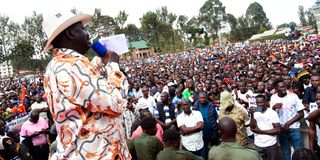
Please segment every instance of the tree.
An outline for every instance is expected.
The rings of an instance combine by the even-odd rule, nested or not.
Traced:
[[[178,31],[178,33],[182,40],[185,41],[187,40],[187,27],[188,17],[184,15],[180,15],[177,20],[176,26]]]
[[[22,31],[25,39],[28,39],[33,45],[35,51],[35,55],[40,56],[38,55],[42,55],[41,58],[45,58],[45,54],[40,54],[43,53],[43,48],[46,41],[46,36],[42,29],[43,16],[40,14],[38,14],[34,11],[32,16],[30,17],[25,17],[24,23],[21,26]]]
[[[305,12],[307,19],[307,20],[308,25],[312,25],[317,31],[317,24],[315,16],[312,10],[313,9],[309,9]]]
[[[250,4],[246,11],[246,19],[249,24],[249,27],[254,30],[253,31],[252,33],[254,34],[258,33],[261,29],[262,28],[266,28],[264,29],[268,30],[272,28],[271,24],[268,19],[265,12],[264,12],[263,8],[259,3],[255,2]],[[251,34],[250,36],[252,36]]]
[[[299,16],[300,21],[302,25],[303,26],[307,26],[308,24],[306,19],[305,18],[305,14],[304,7],[303,6],[299,6],[298,14]]]
[[[218,0],[207,0],[200,9],[199,17],[199,21],[200,23],[210,35],[213,39],[218,35],[218,33],[222,27],[223,23],[226,21],[226,17],[225,8],[222,3]]]
[[[248,20],[245,16],[242,16],[238,18],[238,31],[236,32],[240,33],[237,35],[239,35],[238,40],[242,41],[248,39],[253,35],[256,33],[250,28]]]
[[[10,21],[9,17],[4,15],[0,15],[0,63],[1,63],[7,60],[8,57],[11,53],[11,49],[14,45],[14,41],[17,36],[19,33],[19,25],[14,23]]]
[[[29,70],[35,69],[35,66],[33,65],[38,65],[33,63],[32,56],[34,54],[35,50],[34,46],[31,41],[22,37],[18,37],[13,48],[11,48],[11,50],[12,54],[7,58],[11,61],[11,64],[15,70],[19,71],[18,72],[23,69],[26,70],[26,69]]]
[[[141,28],[143,33],[143,37],[146,39],[149,44],[150,45],[154,47],[156,51],[160,51],[159,42],[159,35],[158,28],[160,24],[158,20],[158,16],[157,13],[150,11],[146,13],[145,13],[140,20],[141,22]]]
[[[141,39],[142,35],[141,30],[140,32],[139,28],[137,28],[135,24],[128,24],[124,29],[124,31],[123,31],[127,38],[130,42],[133,41],[137,41]]]
[[[120,11],[118,15],[115,19],[115,20],[120,27],[120,29],[123,29],[124,27],[125,22],[127,21],[128,15],[125,11]]]
[[[102,37],[106,37],[115,34],[118,29],[119,31],[119,27],[114,19],[114,18],[111,17],[107,15],[102,15],[101,13],[101,9],[95,9],[92,20],[93,21],[86,26],[87,30],[89,33],[91,38],[95,40],[98,39],[100,39]]]
[[[230,31],[230,35],[228,36],[230,41],[237,41],[240,33],[238,31],[238,21],[236,17],[235,19],[235,16],[231,14],[228,13],[227,16],[227,21],[229,25],[231,30]]]

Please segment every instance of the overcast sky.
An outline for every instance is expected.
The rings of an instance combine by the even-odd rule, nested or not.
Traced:
[[[58,9],[61,10],[69,10],[74,7],[86,13],[92,14],[94,8],[101,8],[104,14],[106,14],[115,17],[120,10],[125,10],[129,15],[127,23],[133,23],[140,27],[140,22],[139,20],[145,12],[154,10],[163,6],[167,6],[169,11],[179,15],[187,15],[189,18],[199,14],[199,9],[206,0],[1,0],[0,10],[0,14],[7,14],[13,21],[22,23],[25,16],[30,16],[33,10],[34,11],[45,14],[49,11]],[[298,6],[302,4],[305,8],[309,8],[314,5],[316,0],[220,0],[226,8],[226,12],[234,15],[238,17],[245,13],[246,10],[250,3],[256,1],[262,5],[273,26],[276,26],[283,23],[293,21],[299,23],[298,12]]]

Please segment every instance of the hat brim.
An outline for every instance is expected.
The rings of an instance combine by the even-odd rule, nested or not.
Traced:
[[[87,14],[80,14],[82,15],[77,15],[67,20],[62,24],[54,31],[50,37],[48,37],[48,40],[45,47],[44,48],[44,52],[48,52],[50,48],[52,48],[51,42],[63,31],[70,26],[78,22],[80,22],[84,25],[90,22],[92,18],[92,16]]]

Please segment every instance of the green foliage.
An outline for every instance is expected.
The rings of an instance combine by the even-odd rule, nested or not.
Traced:
[[[229,37],[230,42],[242,41],[250,38],[254,35],[259,33],[263,33],[263,32],[271,29],[272,27],[271,23],[270,23],[268,18],[267,18],[262,6],[259,3],[255,2],[249,5],[246,11],[246,14],[242,16],[237,19],[231,14],[227,14],[227,21],[231,29]]]
[[[298,14],[299,16],[300,21],[303,26],[307,26],[308,24],[306,19],[305,18],[305,14],[304,7],[303,6],[299,6]]]
[[[33,55],[35,50],[33,45],[30,40],[29,40],[22,38],[18,38],[13,48],[11,49],[12,53],[8,58],[11,62],[12,65],[15,70],[30,69],[28,70],[32,69],[32,65],[29,64],[32,64],[32,55]]]
[[[127,39],[131,42],[132,41],[137,41],[142,39],[142,34],[139,28],[136,28],[138,27],[134,24],[129,24],[123,29],[123,33],[126,35]]]
[[[308,25],[312,25],[317,30],[317,24],[315,16],[312,10],[313,9],[310,9],[305,12],[307,19],[307,21]],[[317,31],[315,32],[317,33]]]
[[[11,53],[11,48],[13,47],[15,38],[18,34],[19,29],[19,25],[10,21],[9,17],[5,15],[0,15],[0,61],[1,63],[7,60],[8,57]]]
[[[117,32],[116,31],[120,29],[114,18],[107,15],[102,15],[101,13],[101,9],[95,9],[91,23],[89,23],[86,27],[87,31],[88,31],[91,38],[95,40],[98,39],[112,35],[113,35]]]
[[[162,8],[156,10],[155,12],[151,11],[150,11],[146,13],[140,18],[141,24],[141,30],[143,34],[143,39],[147,41],[150,46],[154,47],[155,51],[159,53],[163,52],[167,52],[174,51],[178,49],[180,49],[182,41],[182,37],[184,37],[179,34],[183,32],[180,32],[176,31],[173,27],[173,25],[177,19],[176,15],[168,11],[167,7],[160,7]],[[182,21],[179,22],[182,24]]]
[[[128,15],[125,11],[120,11],[118,15],[115,19],[115,20],[122,30],[124,27],[124,23],[127,21]]]
[[[210,35],[212,37],[214,37],[219,34],[218,33],[222,27],[223,23],[226,21],[227,17],[226,18],[225,8],[222,3],[218,0],[207,0],[200,9],[199,14],[199,23],[203,25],[205,29]]]

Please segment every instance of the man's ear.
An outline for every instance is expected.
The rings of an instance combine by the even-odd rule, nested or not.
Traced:
[[[68,30],[65,31],[67,39],[72,40],[74,40],[74,36],[72,31]]]

